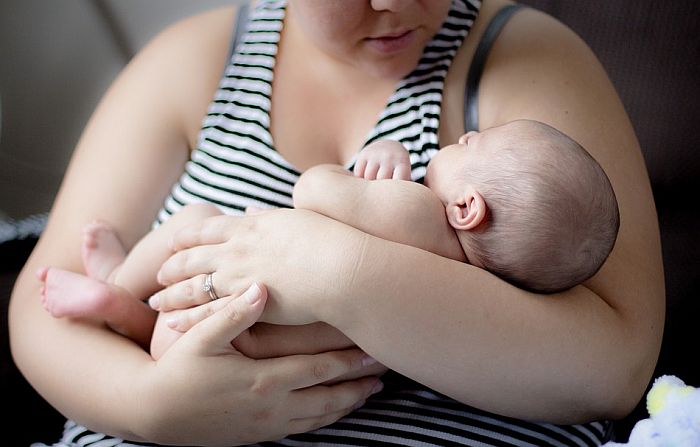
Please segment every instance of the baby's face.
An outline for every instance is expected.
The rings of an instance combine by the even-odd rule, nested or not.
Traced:
[[[446,204],[457,198],[463,193],[464,187],[469,181],[469,173],[475,165],[491,165],[493,157],[506,141],[521,140],[531,135],[534,128],[532,123],[524,120],[510,122],[503,125],[486,129],[482,132],[472,131],[460,137],[457,144],[445,146],[433,157],[427,168],[424,184],[436,193],[442,202]]]
[[[486,163],[498,147],[502,137],[503,128],[511,123],[505,125],[487,129],[481,132],[473,131],[467,133],[460,137],[457,144],[448,145],[440,149],[430,162],[427,168],[424,184],[436,193],[440,200],[445,204],[459,196],[463,191],[463,187],[468,178],[470,167],[477,163]]]

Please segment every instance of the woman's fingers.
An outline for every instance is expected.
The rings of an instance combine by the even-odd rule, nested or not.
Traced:
[[[194,277],[171,285],[165,288],[151,296],[148,301],[149,306],[154,310],[166,312],[178,309],[186,309],[205,304],[211,301],[211,297],[205,289],[205,283],[207,275],[201,274]],[[214,287],[214,292],[219,296],[224,296],[229,294],[224,291],[218,290]],[[215,272],[212,276],[212,283],[214,283]]]
[[[173,330],[184,333],[188,331],[197,324],[224,308],[234,297],[226,297],[201,305],[177,312],[172,312],[172,316],[166,317],[166,325]]]
[[[380,381],[370,378],[339,384],[333,386],[330,394],[326,389],[322,389],[323,396],[312,396],[311,400],[307,400],[298,407],[308,409],[310,414],[314,412],[318,413],[305,418],[292,419],[289,424],[289,433],[305,433],[328,425],[351,413],[365,404],[365,400],[371,395],[380,391],[383,387]],[[297,392],[314,393],[323,388],[329,388],[320,386]]]
[[[266,360],[284,364],[282,368],[286,373],[285,381],[290,389],[301,389],[331,381],[336,378],[361,369],[366,366],[376,363],[374,359],[359,349],[350,349],[341,351],[334,351],[313,355],[296,355],[283,358]]]
[[[171,248],[175,251],[179,251],[184,249],[202,245],[220,244],[226,241],[234,234],[235,222],[240,218],[232,216],[222,215],[204,219],[196,223],[187,226],[176,232],[171,241]]]
[[[257,323],[250,331],[234,340],[233,344],[236,349],[248,357],[259,359],[278,357],[300,354],[316,354],[325,352],[352,348],[356,345],[339,330],[325,323],[318,322],[309,325],[291,326],[283,326],[264,323]]]
[[[375,377],[368,377],[329,386],[321,385],[294,391],[290,403],[300,410],[296,418],[302,419],[319,417],[340,412],[350,411],[364,403],[367,398],[383,389],[382,381]]]
[[[254,283],[240,297],[231,300],[221,309],[192,328],[189,333],[193,336],[198,337],[202,342],[197,344],[206,351],[219,351],[224,347],[227,351],[232,349],[231,341],[255,323],[263,312],[267,296],[266,287]]]
[[[307,433],[329,425],[337,421],[343,417],[351,413],[355,408],[351,407],[337,412],[316,417],[301,419],[294,419],[289,422],[288,429],[289,434]]]
[[[177,252],[164,262],[157,275],[157,279],[159,283],[166,286],[198,276],[217,271],[217,261],[220,257],[220,245],[203,245],[181,250]]]
[[[237,296],[243,292],[241,289],[231,289],[224,286],[225,282],[220,278],[217,282],[217,271],[211,274],[211,282],[208,286],[209,290],[207,288],[207,274],[200,274],[188,279],[185,279],[170,285],[151,296],[148,301],[149,306],[153,309],[157,311],[167,312],[180,309],[188,309],[203,305],[213,301],[217,301],[222,298],[229,296]]]

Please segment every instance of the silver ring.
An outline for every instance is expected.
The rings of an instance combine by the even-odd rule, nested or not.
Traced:
[[[213,282],[213,275],[212,273],[208,273],[205,278],[203,289],[209,296],[211,301],[212,301],[216,300],[220,298],[216,293],[214,289]]]

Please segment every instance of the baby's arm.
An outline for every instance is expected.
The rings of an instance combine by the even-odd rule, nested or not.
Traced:
[[[462,261],[466,259],[456,236],[446,219],[443,205],[434,193],[422,185],[410,181],[378,180],[372,181],[354,176],[338,165],[318,165],[308,170],[301,176],[294,189],[294,206],[319,213],[344,223],[376,237],[420,248],[443,256]]]

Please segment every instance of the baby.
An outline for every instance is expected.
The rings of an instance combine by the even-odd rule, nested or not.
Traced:
[[[565,290],[593,276],[604,262],[613,247],[619,226],[619,216],[616,198],[607,176],[597,162],[576,142],[556,129],[538,121],[518,120],[480,132],[470,132],[462,136],[458,143],[442,148],[428,164],[423,187],[417,183],[390,181],[380,179],[410,179],[409,154],[401,144],[391,141],[379,141],[362,149],[355,166],[355,178],[336,165],[317,166],[304,173],[294,189],[294,207],[313,210],[379,237],[417,247],[483,268],[521,288],[540,293],[552,293]]]
[[[608,178],[594,159],[577,143],[552,127],[535,121],[519,120],[480,132],[470,132],[460,138],[458,143],[441,149],[428,165],[424,186],[410,181],[410,155],[400,143],[384,140],[369,145],[358,154],[353,175],[338,165],[320,165],[306,171],[295,185],[294,206],[320,213],[378,237],[419,248],[483,268],[524,289],[546,293],[561,291],[580,283],[596,273],[612,249],[619,224],[617,202]],[[86,276],[54,268],[41,268],[37,275],[43,283],[41,298],[45,308],[55,317],[86,317],[103,321],[114,330],[135,340],[145,347],[151,342],[151,354],[158,359],[176,337],[152,335],[156,313],[142,301],[160,288],[156,280],[156,272],[171,253],[167,243],[177,230],[198,220],[220,214],[215,206],[199,204],[187,206],[145,237],[127,254],[115,233],[104,223],[93,223],[84,230],[82,253]]]

